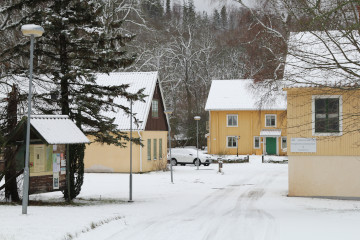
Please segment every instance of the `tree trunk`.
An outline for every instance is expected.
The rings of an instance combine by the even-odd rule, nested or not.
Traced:
[[[12,146],[6,146],[4,153],[5,167],[5,198],[14,202],[20,201],[17,185],[16,176],[16,161],[15,157],[16,151],[16,147]],[[17,122],[17,113],[18,95],[18,91],[15,85],[14,85],[8,99],[7,113],[7,117],[6,134],[8,135],[15,129]]]

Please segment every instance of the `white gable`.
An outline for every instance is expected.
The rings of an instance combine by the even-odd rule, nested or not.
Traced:
[[[36,129],[39,134],[43,137],[48,144],[68,144],[87,143],[91,143],[87,138],[77,126],[70,120],[68,116],[64,115],[32,115],[30,118],[30,123],[32,127]]]
[[[286,110],[286,93],[279,88],[274,89],[274,85],[267,85],[268,82],[260,83],[253,83],[253,80],[247,79],[242,79],[238,80],[213,80],[211,86],[206,105],[204,110],[261,110],[259,109],[268,110]]]
[[[140,123],[139,125],[136,125],[133,120],[132,130],[145,130],[146,122],[150,108],[151,102],[158,78],[158,72],[116,72],[108,74],[97,74],[97,84],[103,86],[114,86],[126,84],[130,84],[126,91],[131,93],[135,93],[144,87],[144,91],[143,93],[148,96],[144,97],[145,102],[139,101],[133,102],[133,106],[132,109],[133,113]],[[103,112],[102,114],[108,117],[115,118],[114,123],[118,125],[119,130],[130,130],[130,117],[123,110],[119,109],[119,111],[115,112],[107,111],[109,112]],[[127,107],[130,107],[130,102],[126,98],[122,97],[118,97],[114,99],[115,104],[120,104]]]

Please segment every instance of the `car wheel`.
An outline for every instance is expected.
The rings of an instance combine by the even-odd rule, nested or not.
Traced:
[[[177,160],[173,158],[171,161],[172,166],[177,166]]]
[[[195,167],[196,165],[197,167],[197,160],[199,164],[198,165],[201,166],[201,162],[200,159],[194,159],[193,164],[194,162]]]
[[[204,166],[209,166],[211,164],[206,163],[208,164],[204,164]]]

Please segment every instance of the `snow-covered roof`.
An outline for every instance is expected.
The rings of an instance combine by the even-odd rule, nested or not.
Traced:
[[[360,68],[359,61],[360,57],[359,46],[360,37],[357,31],[348,32],[342,31],[330,31],[326,32],[318,31],[312,32],[301,32],[291,33],[288,42],[288,53],[285,66],[284,75],[284,88],[299,87],[319,87],[328,86],[333,87],[358,85],[358,77],[355,76],[360,74]]]
[[[126,90],[131,93],[135,93],[141,89],[145,89],[144,90],[143,94],[145,94],[144,102],[140,101],[133,102],[132,110],[139,123],[138,125],[133,121],[132,130],[144,130],[146,125],[147,120],[150,109],[153,96],[158,78],[158,72],[116,72],[108,74],[97,74],[97,84],[103,86],[114,86],[126,84],[129,84],[129,88]],[[101,113],[104,115],[111,118],[115,118],[114,124],[117,124],[119,130],[130,130],[130,117],[122,110],[120,108],[118,112],[114,112],[110,111]],[[120,104],[127,107],[130,107],[130,102],[126,98],[122,97],[118,97],[114,99],[115,104]],[[163,96],[162,92],[160,96]],[[161,87],[159,84],[161,92]]]
[[[213,80],[211,86],[205,108],[206,111],[219,110],[219,111],[228,110],[286,110],[286,93],[276,86],[276,82],[271,83],[270,81],[255,83],[250,79],[240,79],[238,80]]]
[[[74,122],[70,120],[68,116],[64,115],[32,115],[30,118],[30,122],[31,126],[35,129],[48,144],[71,144],[86,143],[90,143],[90,142],[80,129],[76,126]]]
[[[267,137],[272,136],[281,136],[281,129],[262,129],[260,132],[260,136],[264,137],[269,136]]]

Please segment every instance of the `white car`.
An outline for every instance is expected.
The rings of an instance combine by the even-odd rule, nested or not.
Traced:
[[[196,163],[197,157],[197,151],[196,149],[186,148],[173,148],[175,149],[171,149],[171,156],[172,160],[171,162],[174,167],[178,164],[182,165],[189,164],[193,164],[197,167],[197,161]],[[199,161],[199,167],[202,163],[205,166],[209,166],[212,161],[208,156],[199,151],[198,155]]]

